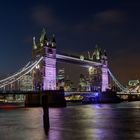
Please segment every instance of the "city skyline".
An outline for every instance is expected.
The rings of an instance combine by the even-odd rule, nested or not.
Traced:
[[[111,2],[111,0],[103,1],[94,1],[90,0],[84,1],[76,0],[78,1],[63,1],[59,2],[56,0],[50,1],[41,0],[43,1],[35,1],[31,0],[30,2],[24,1],[19,1],[21,2],[15,0],[14,2],[9,2],[3,1],[0,6],[1,10],[0,17],[1,15],[1,21],[0,25],[1,35],[0,33],[1,43],[0,61],[1,67],[0,74],[7,74],[15,72],[28,62],[31,58],[32,48],[32,40],[33,36],[39,37],[42,30],[45,26],[49,37],[54,33],[56,35],[57,47],[58,52],[65,52],[69,54],[80,54],[85,53],[88,51],[92,51],[96,44],[103,49],[106,49],[108,55],[109,63],[109,67],[112,71],[116,78],[123,83],[127,83],[129,79],[140,79],[140,71],[139,73],[140,65],[138,61],[140,58],[140,46],[140,29],[139,25],[140,21],[139,16],[140,18],[140,2],[136,0],[134,1],[130,0],[124,1],[119,0]]]

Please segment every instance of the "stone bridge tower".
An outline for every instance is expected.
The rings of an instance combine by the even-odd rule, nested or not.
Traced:
[[[101,57],[102,69],[101,67],[102,75],[102,88],[101,86],[102,92],[103,92],[107,90],[108,88],[109,81],[108,78],[108,62],[106,52],[104,51]]]
[[[56,88],[56,44],[55,37],[53,34],[53,38],[52,41],[47,41],[46,45],[44,47],[44,64],[43,68],[44,66],[43,70],[44,68],[43,83],[43,90],[55,90]]]
[[[53,37],[50,41],[47,37],[47,35],[45,29],[43,29],[39,40],[36,44],[35,37],[33,39],[32,57],[33,60],[37,59],[39,57],[43,57],[43,58],[42,62],[38,65],[36,67],[33,71],[32,73],[33,77],[33,81],[34,89],[35,91],[40,90],[55,90],[56,88],[56,42],[54,34]]]
[[[105,89],[108,89],[108,63],[106,52],[101,50],[101,48],[100,48],[96,45],[95,49],[94,49],[92,54],[91,55],[88,51],[88,59],[93,61],[96,62],[101,63],[101,66],[99,67],[95,66],[97,67],[89,67],[89,73],[90,81],[90,85],[91,91],[101,91],[103,92],[107,90]]]

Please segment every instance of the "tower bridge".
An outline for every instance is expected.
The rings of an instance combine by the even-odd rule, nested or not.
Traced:
[[[108,67],[108,61],[107,56],[105,51],[103,51],[97,47],[96,47],[91,55],[88,51],[88,58],[84,58],[84,56],[82,55],[78,57],[76,56],[67,55],[63,54],[57,54],[57,50],[55,37],[54,34],[51,40],[50,40],[47,35],[45,30],[43,30],[39,39],[39,41],[36,41],[34,36],[33,39],[32,56],[32,60],[27,63],[24,67],[17,72],[10,76],[4,79],[0,80],[0,89],[3,93],[7,91],[9,92],[12,91],[37,91],[42,90],[40,91],[49,90],[55,90],[58,88],[57,85],[57,72],[56,74],[57,69],[56,64],[60,62],[70,63],[73,64],[88,68],[88,72],[89,76],[88,79],[89,85],[88,92],[93,91],[91,92],[96,91],[102,92],[106,91],[109,87],[109,78],[113,79],[112,80],[121,92],[117,94],[123,93],[127,95],[129,90],[119,83],[119,82],[114,76],[111,72]],[[92,88],[92,87],[96,87],[97,88]],[[83,86],[82,84],[79,86]]]

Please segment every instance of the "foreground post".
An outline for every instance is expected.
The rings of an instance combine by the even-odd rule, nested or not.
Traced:
[[[43,119],[44,129],[47,130],[50,128],[49,120],[49,116],[48,103],[48,99],[47,95],[42,95],[42,100],[43,114]]]

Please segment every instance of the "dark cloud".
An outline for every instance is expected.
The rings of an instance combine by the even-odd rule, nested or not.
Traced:
[[[111,23],[115,24],[113,23],[119,23],[123,21],[124,21],[124,16],[125,16],[124,12],[117,10],[109,10],[101,12],[100,12],[95,15],[95,16],[99,23],[100,22],[103,24],[113,24]]]
[[[104,11],[98,12],[93,15],[88,16],[86,19],[87,20],[82,20],[74,24],[73,27],[71,24],[71,27],[66,27],[70,24],[67,24],[67,26],[64,26],[66,30],[69,29],[72,31],[84,32],[85,31],[98,33],[105,34],[110,34],[111,32],[111,35],[119,35],[118,29],[120,25],[124,23],[125,21],[126,23],[127,16],[126,18],[125,12],[118,10],[108,10]]]
[[[40,26],[45,26],[43,25],[47,26],[51,26],[50,25],[52,26],[56,21],[53,10],[50,8],[46,6],[42,5],[38,6],[37,6],[33,8],[32,9],[32,14],[31,15],[34,22]]]

